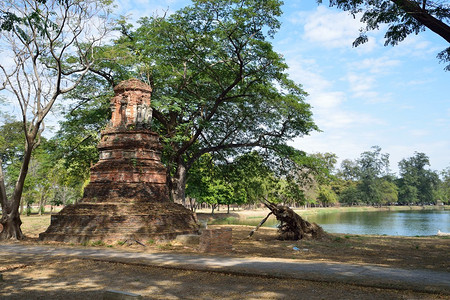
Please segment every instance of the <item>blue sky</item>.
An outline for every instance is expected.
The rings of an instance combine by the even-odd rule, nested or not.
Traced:
[[[397,165],[401,159],[413,156],[415,151],[424,153],[429,156],[432,170],[441,170],[450,166],[450,72],[445,72],[436,57],[437,53],[448,47],[446,41],[430,31],[411,36],[395,47],[384,47],[384,30],[369,33],[369,42],[356,48],[351,47],[353,40],[357,37],[362,24],[347,13],[324,5],[317,5],[314,0],[286,0],[283,7],[282,26],[272,42],[276,51],[283,54],[289,66],[289,73],[292,79],[301,84],[308,93],[307,102],[313,106],[314,119],[322,131],[294,140],[292,145],[309,153],[322,152],[334,152],[339,158],[339,163],[343,158],[356,159],[364,151],[370,150],[371,146],[377,145],[382,148],[382,152],[390,154],[391,167],[394,172],[398,170]],[[190,3],[190,1],[130,1],[118,0],[120,11],[135,20],[142,16],[161,13],[165,10],[174,11]]]
[[[369,43],[353,49],[352,42],[357,36],[362,25],[348,13],[323,5],[318,6],[314,0],[286,0],[283,8],[282,25],[272,42],[276,51],[285,56],[291,78],[302,85],[309,94],[306,101],[312,105],[315,122],[322,131],[292,141],[292,145],[309,153],[322,152],[334,152],[339,158],[339,162],[344,159],[356,159],[364,151],[370,150],[370,146],[379,145],[384,153],[389,153],[392,170],[397,172],[397,164],[401,159],[413,156],[415,151],[424,153],[429,156],[432,169],[439,171],[450,166],[450,72],[445,72],[435,55],[448,46],[445,40],[430,31],[411,36],[395,47],[384,47],[383,31],[369,33]],[[172,12],[189,4],[187,0],[117,0],[117,14],[129,16],[134,21],[143,16]]]

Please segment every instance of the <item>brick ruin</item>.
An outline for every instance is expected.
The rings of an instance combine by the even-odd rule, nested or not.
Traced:
[[[199,240],[199,251],[209,253],[231,253],[233,249],[232,248],[232,228],[216,228],[214,229],[207,229],[203,230],[202,234]]]
[[[132,79],[119,83],[114,89],[115,95],[111,100],[112,117],[106,129],[101,132],[101,140],[98,146],[100,159],[91,169],[90,182],[85,188],[83,197],[78,204],[70,205],[51,217],[51,223],[47,230],[39,235],[41,240],[71,242],[98,241],[120,241],[131,240],[144,242],[150,239],[163,239],[174,238],[178,235],[198,233],[198,226],[195,214],[181,205],[170,201],[166,181],[166,170],[160,161],[162,148],[157,134],[149,130],[152,113],[150,106],[151,87],[136,79]]]

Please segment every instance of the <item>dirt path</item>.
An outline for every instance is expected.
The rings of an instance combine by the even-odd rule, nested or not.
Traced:
[[[405,290],[397,290],[361,287],[347,284],[314,282],[295,279],[280,279],[255,276],[243,276],[208,272],[190,271],[107,262],[87,260],[76,258],[55,259],[38,255],[6,255],[2,253],[0,260],[2,267],[9,264],[10,268],[2,271],[4,281],[0,283],[0,299],[101,299],[105,291],[110,289],[135,293],[143,296],[144,299],[450,299],[445,295],[421,293]]]
[[[108,262],[117,262],[128,264],[169,268],[183,270],[190,270],[275,278],[301,279],[324,282],[350,283],[355,285],[386,288],[407,289],[418,291],[445,293],[450,294],[450,274],[446,272],[423,270],[408,270],[367,265],[342,263],[329,263],[307,260],[274,259],[268,258],[240,258],[217,254],[213,255],[172,253],[155,253],[133,252],[109,249],[78,247],[59,247],[11,244],[7,245],[0,245],[0,253],[6,256],[13,254],[19,256],[39,256],[51,259],[59,257],[68,258],[78,258]]]

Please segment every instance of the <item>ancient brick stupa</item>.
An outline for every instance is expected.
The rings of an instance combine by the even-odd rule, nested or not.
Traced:
[[[51,216],[51,224],[45,232],[40,234],[40,240],[73,242],[94,241],[137,241],[144,242],[151,239],[173,238],[180,234],[196,233],[198,229],[195,215],[181,205],[170,201],[166,184],[166,171],[160,160],[161,148],[158,135],[148,129],[151,121],[151,111],[150,105],[151,87],[136,79],[120,82],[114,89],[115,95],[111,100],[112,118],[106,129],[102,131],[99,145],[100,159],[91,169],[90,184],[85,188],[82,200],[78,204],[66,206],[60,213]]]

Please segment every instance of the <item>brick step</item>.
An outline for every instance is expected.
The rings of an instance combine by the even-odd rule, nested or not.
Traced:
[[[147,216],[158,215],[163,216],[175,214],[188,215],[193,214],[182,206],[172,203],[163,204],[159,203],[87,203],[85,202],[65,207],[58,215],[110,215],[118,216],[123,215],[138,215]]]
[[[73,233],[69,235],[62,233],[42,233],[38,236],[41,240],[66,242],[77,243],[88,242],[103,241],[107,243],[113,243],[119,241],[123,241],[130,240],[132,241],[137,240],[144,243],[150,240],[168,240],[175,239],[177,235],[180,235],[192,233],[192,231],[185,231],[179,230],[168,232],[169,231],[155,233],[150,236],[148,234],[130,233],[125,233],[121,234],[119,233],[109,234],[111,233],[103,234],[93,234],[85,233],[77,234]]]
[[[167,232],[178,232],[181,228],[189,233],[194,233],[197,229],[197,225],[192,215],[186,214],[173,214],[168,213],[164,214],[145,214],[139,215],[135,214],[119,215],[100,215],[92,213],[83,215],[77,214],[64,214],[52,215],[51,224],[44,234],[64,234],[69,236],[75,234],[98,234],[121,235],[133,233],[142,234],[149,236],[158,235],[166,235]]]

